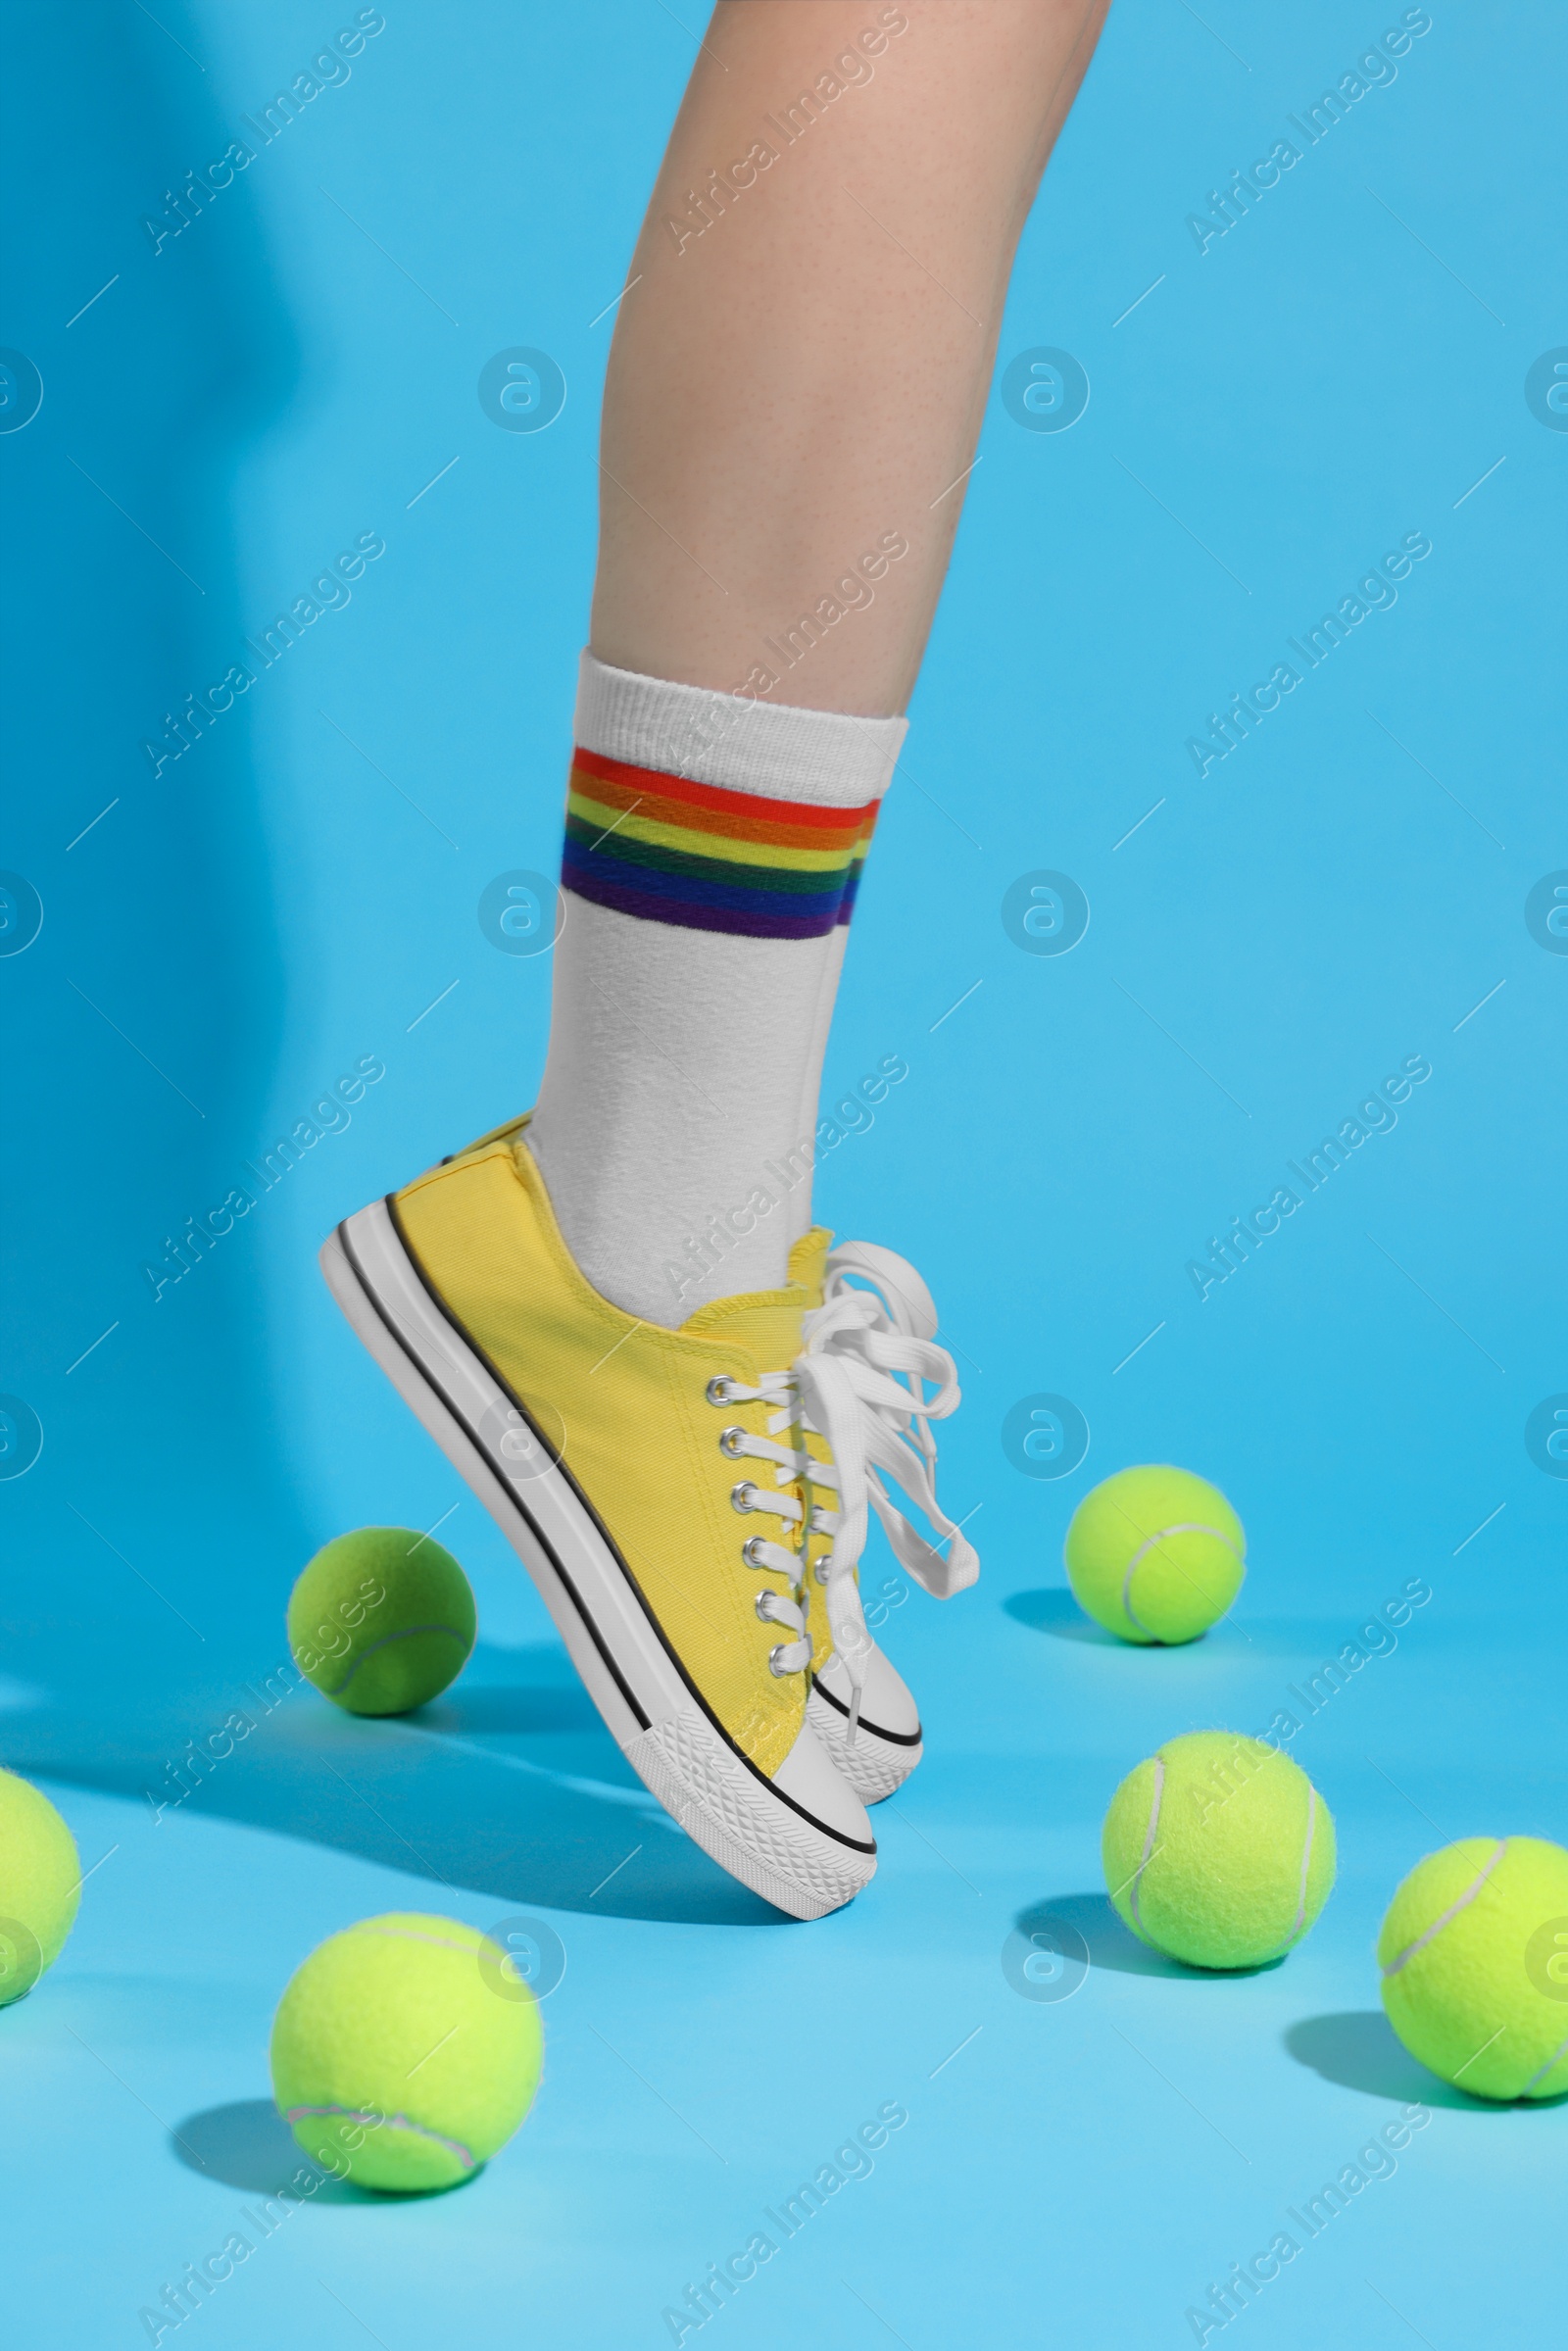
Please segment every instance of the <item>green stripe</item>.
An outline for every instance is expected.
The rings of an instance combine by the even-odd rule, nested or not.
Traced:
[[[656,870],[673,875],[772,892],[824,897],[844,888],[853,860],[832,868],[806,871],[708,857],[604,833],[569,814],[565,826],[567,836],[597,857],[612,857],[630,866]]]

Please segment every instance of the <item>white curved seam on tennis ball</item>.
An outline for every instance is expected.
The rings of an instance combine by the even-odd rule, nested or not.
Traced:
[[[1517,2095],[1526,2096],[1568,2055],[1568,2040],[1565,2040],[1547,2060],[1524,2084]]]
[[[457,1951],[466,1956],[476,1957],[481,1954],[472,1947],[456,1941],[449,1937],[439,1936],[413,1930],[383,1927],[364,1923],[348,1930],[353,1935],[377,1935],[390,1939],[408,1939]],[[482,1943],[493,1949],[500,1950],[481,1930],[473,1930]]]
[[[1398,1972],[1427,1946],[1446,1925],[1476,1897],[1498,1864],[1509,1841],[1505,1838],[1498,1841],[1485,1866],[1470,1886],[1423,1934],[1382,1971],[1385,1981]]]
[[[1125,1573],[1122,1591],[1122,1607],[1129,1620],[1141,1631],[1150,1632],[1132,1609],[1130,1597],[1134,1573],[1149,1551],[1168,1536],[1189,1532],[1202,1533],[1213,1537],[1228,1547],[1241,1564],[1242,1556],[1232,1542],[1222,1531],[1198,1522],[1182,1522],[1161,1529],[1147,1538],[1135,1553]]]
[[[438,2145],[452,2153],[469,2170],[477,2169],[477,2160],[463,2142],[446,2136],[401,2114],[390,2116],[332,2105],[308,2105],[287,2109],[285,2118],[291,2125],[308,2118],[339,2118],[371,2128],[390,2127],[406,2131],[419,2138]]]
[[[1139,1881],[1152,1856],[1160,1809],[1165,1769],[1163,1758],[1157,1754],[1153,1759],[1154,1769],[1154,1781],[1151,1809],[1142,1855],[1138,1867],[1133,1876],[1130,1892],[1130,1905],[1135,1923],[1142,1929],[1143,1925],[1139,1907]]]
[[[341,1694],[364,1662],[377,1650],[392,1642],[425,1634],[445,1634],[464,1643],[467,1638],[451,1626],[436,1624],[412,1626],[380,1637],[365,1648],[356,1658],[348,1673],[330,1694]]]

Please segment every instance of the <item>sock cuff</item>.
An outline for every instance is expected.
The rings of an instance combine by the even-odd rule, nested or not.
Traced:
[[[749,697],[647,677],[604,664],[585,649],[581,658],[575,725],[577,746],[599,757],[732,792],[837,808],[858,808],[883,797],[908,728],[904,717],[871,718],[756,701]]]

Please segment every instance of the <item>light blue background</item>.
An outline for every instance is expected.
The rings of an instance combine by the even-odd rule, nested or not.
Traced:
[[[42,894],[43,933],[0,973],[9,1056],[11,1305],[0,1381],[41,1416],[43,1455],[1,1494],[0,1753],[60,1802],[92,1873],[67,1953],[0,2029],[9,2332],[102,2351],[146,2340],[136,2314],[291,2167],[266,2107],[269,2018],[291,1969],[329,1931],[389,1906],[548,1917],[568,1950],[534,2116],[474,2185],[412,2205],[323,2188],[219,2291],[198,2322],[208,2351],[317,2342],[659,2344],[662,2313],[888,2099],[910,2121],[723,2315],[732,2344],[1155,2346],[1193,2340],[1182,2314],[1413,2098],[1433,2122],[1247,2315],[1251,2347],[1530,2342],[1561,2321],[1564,2111],[1489,2111],[1431,2082],[1382,2025],[1371,1946],[1388,1896],[1423,1852],[1466,1833],[1565,1836],[1563,1483],[1526,1455],[1527,1412],[1563,1389],[1562,1043],[1568,965],[1526,932],[1526,892],[1568,858],[1562,793],[1561,436],[1526,408],[1526,368],[1567,338],[1548,232],[1562,27],[1547,8],[1452,9],[1250,216],[1200,257],[1184,218],[1342,73],[1397,10],[1119,0],[1024,242],[1000,350],[1067,349],[1093,387],[1070,432],[1023,432],[994,401],[909,740],[862,893],[828,1074],[839,1088],[893,1052],[911,1075],[822,1168],[822,1215],[908,1252],[932,1281],[968,1393],[942,1442],[944,1496],[983,1548],[979,1590],[943,1608],[914,1592],[885,1628],[927,1718],[928,1761],[879,1824],[881,1873],[851,1911],[797,1929],[736,1889],[641,1798],[501,1540],[354,1345],[313,1261],[332,1222],[529,1102],[544,1053],[550,964],[495,953],[474,911],[495,873],[552,864],[594,549],[594,438],[608,318],[694,42],[661,4],[402,10],[354,67],[156,260],[137,221],[310,59],[336,21],[303,6],[86,7],[13,26],[12,257],[1,335],[42,370],[42,412],[0,449],[12,527],[10,803],[0,856]],[[1295,1742],[1341,1825],[1341,1883],[1313,1936],[1279,1969],[1220,1982],[1162,1965],[1106,1923],[1098,1824],[1116,1781],[1163,1737],[1215,1722],[1250,1730],[1411,1575],[1434,1598]],[[405,1725],[348,1721],[308,1691],[286,1699],[191,1803],[157,1820],[145,1793],[283,1657],[283,1601],[313,1547],[349,1525],[443,1517],[480,1597],[482,1644],[447,1700]],[[1070,1509],[1112,1467],[1184,1461],[1221,1482],[1249,1527],[1251,1570],[1234,1620],[1191,1650],[1129,1654],[1076,1617],[1058,1560]],[[1387,1132],[1200,1305],[1183,1266],[1409,1053],[1433,1070]],[[1241,749],[1199,780],[1183,742],[1409,530],[1433,555]],[[388,551],[212,734],[155,783],[139,744],[364,530]],[[139,1269],[361,1055],[387,1074],[210,1258],[155,1304]],[[1067,2002],[1021,2000],[999,1963],[1016,1917],[1076,1917],[1097,1963]],[[570,388],[547,433],[498,431],[475,396],[484,362],[514,344],[552,353]],[[1008,884],[1034,867],[1071,874],[1093,912],[1070,955],[1020,954],[999,918]],[[1070,1477],[1027,1480],[1001,1449],[1007,1408],[1040,1390],[1071,1397],[1093,1434]]]

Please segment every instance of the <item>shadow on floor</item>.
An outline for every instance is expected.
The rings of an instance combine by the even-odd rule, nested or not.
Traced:
[[[1087,1617],[1067,1588],[1049,1588],[1014,1593],[1004,1601],[1004,1612],[1030,1629],[1061,1639],[1103,1647],[1125,1649],[1130,1645]]]
[[[1250,1968],[1215,1970],[1187,1965],[1145,1944],[1128,1929],[1104,1892],[1077,1892],[1043,1898],[1017,1913],[1013,1924],[1026,1937],[1060,1922],[1081,1937],[1088,1950],[1090,1966],[1126,1974],[1183,1980],[1194,1983],[1224,1983],[1272,1972],[1283,1964],[1283,1956]]]
[[[322,2175],[298,2146],[288,2126],[268,2098],[232,2102],[190,2115],[169,2133],[171,2150],[181,2164],[205,2178],[262,2196],[273,2196],[292,2186],[294,2200],[300,2200],[300,2176],[302,2171],[318,2182],[309,2193],[314,2202],[356,2203],[374,2201],[367,2192]]]
[[[1473,2096],[1440,2080],[1403,2047],[1383,2010],[1372,2011],[1335,2012],[1301,2020],[1289,2028],[1282,2038],[1290,2056],[1333,2083],[1392,2099],[1474,2114],[1512,2114],[1539,2106],[1552,2110],[1568,2102],[1568,2094],[1552,2100],[1498,2102]]]
[[[570,1684],[544,1686],[457,1686],[408,1719],[424,1728],[461,1737],[503,1736],[525,1738],[546,1735],[579,1734],[603,1739],[603,1723],[588,1693],[573,1680]],[[621,1765],[618,1774],[628,1787],[639,1785],[628,1768]]]
[[[1062,1923],[1086,1943],[1091,1967],[1101,1967],[1126,1974],[1176,1978],[1193,1972],[1141,1942],[1126,1927],[1103,1892],[1077,1892],[1043,1898],[1017,1913],[1013,1924],[1026,1936],[1049,1930],[1053,1923]]]
[[[730,1877],[678,1828],[635,1778],[586,1696],[545,1665],[536,1683],[463,1687],[408,1717],[376,1720],[348,1716],[302,1684],[265,1705],[252,1690],[246,1699],[254,1727],[240,1739],[219,1739],[227,1752],[192,1771],[192,1748],[234,1718],[235,1695],[186,1692],[101,1701],[89,1719],[55,1703],[15,1717],[6,1759],[11,1768],[146,1803],[167,1824],[201,1815],[306,1840],[524,1910],[537,1908],[703,1925],[780,1926],[794,1923]]]

